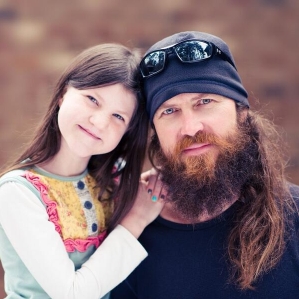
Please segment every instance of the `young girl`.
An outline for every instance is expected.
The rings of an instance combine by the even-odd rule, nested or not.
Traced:
[[[143,102],[138,93],[137,71],[139,57],[124,46],[113,44],[103,44],[83,51],[64,72],[58,83],[47,113],[33,140],[12,166],[6,170],[0,181],[0,255],[5,274],[5,288],[8,298],[80,298],[97,299],[103,296],[119,283],[148,255],[136,239],[147,225],[157,217],[163,206],[162,200],[153,201],[160,196],[161,183],[152,177],[145,176],[145,181],[139,182],[146,147],[148,126]],[[152,196],[151,201],[147,189]]]

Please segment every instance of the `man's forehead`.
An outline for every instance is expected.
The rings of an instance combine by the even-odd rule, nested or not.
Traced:
[[[203,93],[181,93],[167,100],[163,103],[161,105],[158,109],[174,104],[179,104],[183,102],[184,101],[195,101],[202,98],[215,98],[219,99],[221,98],[225,99],[223,96],[215,94]]]

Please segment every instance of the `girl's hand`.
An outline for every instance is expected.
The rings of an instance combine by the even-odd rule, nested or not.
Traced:
[[[138,238],[146,226],[150,223],[159,215],[162,210],[164,206],[164,200],[166,197],[167,193],[162,183],[156,170],[152,168],[152,169],[141,174],[141,179],[139,185],[139,190],[136,199],[132,208],[121,222],[120,224],[130,231],[136,238]]]

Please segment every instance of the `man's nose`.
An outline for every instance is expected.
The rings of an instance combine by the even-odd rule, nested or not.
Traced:
[[[186,113],[182,115],[181,132],[180,131],[181,135],[183,135],[194,136],[198,131],[202,131],[204,127],[202,120],[197,116],[193,113],[192,112],[190,113]]]

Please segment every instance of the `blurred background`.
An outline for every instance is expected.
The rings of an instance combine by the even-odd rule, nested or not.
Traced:
[[[299,54],[299,0],[211,0],[207,1],[193,0],[153,0],[149,1],[131,0],[83,0],[64,1],[60,0],[0,0],[0,90],[1,98],[0,121],[0,169],[20,153],[21,149],[28,140],[48,105],[52,90],[61,73],[74,57],[86,48],[100,43],[113,42],[121,43],[129,47],[136,47],[144,51],[155,42],[177,32],[191,30],[203,31],[219,36],[229,44],[245,87],[249,93],[252,109],[261,111],[283,129],[281,133],[289,146],[282,145],[289,157],[287,172],[288,177],[291,182],[299,184]],[[0,283],[0,296],[3,296],[3,279]]]

